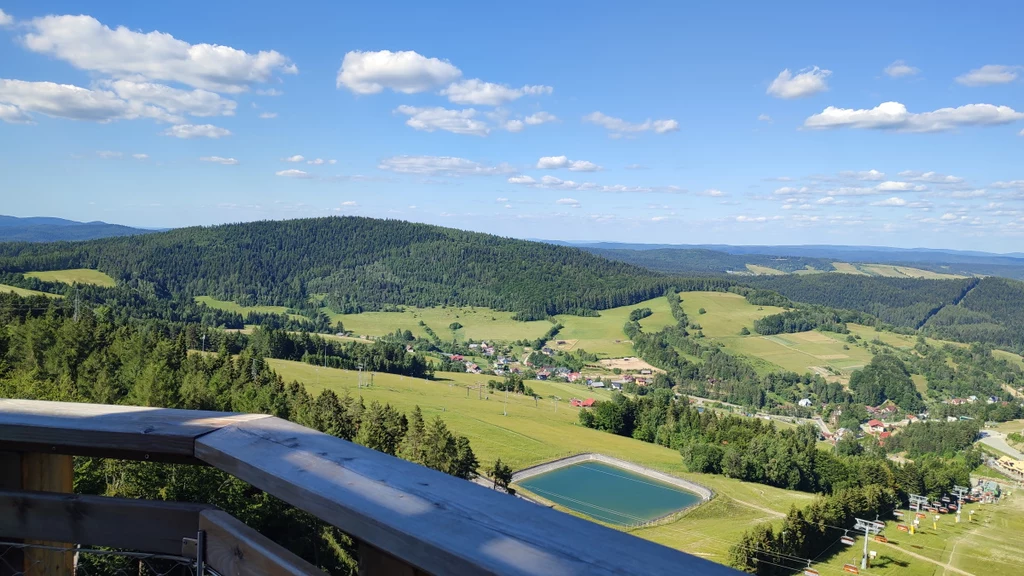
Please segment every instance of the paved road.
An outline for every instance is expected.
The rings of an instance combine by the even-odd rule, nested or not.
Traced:
[[[988,430],[982,430],[983,437],[980,441],[1018,460],[1024,460],[1024,454],[1010,446],[1006,441],[1006,435],[999,432]]]

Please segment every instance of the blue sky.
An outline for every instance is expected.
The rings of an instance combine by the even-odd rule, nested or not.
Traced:
[[[41,215],[159,227],[342,214],[397,218],[528,238],[673,243],[790,244],[822,243],[915,246],[1017,251],[1024,243],[1024,42],[1019,38],[1024,5],[1017,2],[860,2],[855,9],[816,3],[552,2],[407,4],[316,2],[89,3],[0,0],[0,214]]]

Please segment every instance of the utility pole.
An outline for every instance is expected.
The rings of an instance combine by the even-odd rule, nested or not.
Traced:
[[[855,530],[864,530],[864,547],[861,565],[861,569],[867,569],[868,553],[868,542],[871,534],[876,534],[884,528],[884,525],[877,521],[858,519],[857,517],[856,521]]]
[[[507,416],[507,409],[508,389],[508,385],[506,385],[505,388],[504,410],[504,416]]]
[[[202,351],[205,352],[205,346],[206,334],[204,333],[201,338],[202,342]]]
[[[75,297],[74,312],[73,317],[73,321],[77,323],[79,319],[80,303],[79,290],[76,286]]]
[[[363,365],[359,363],[358,368],[358,373],[357,388],[361,389],[362,387],[362,381],[363,377],[362,375]]]

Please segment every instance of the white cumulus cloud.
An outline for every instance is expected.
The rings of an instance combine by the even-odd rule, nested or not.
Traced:
[[[9,15],[5,13],[1,8],[0,11],[0,27],[5,27],[10,26],[14,23],[14,19]]]
[[[679,122],[673,119],[664,119],[654,120],[648,119],[641,123],[631,123],[619,118],[612,117],[599,112],[594,112],[583,117],[584,122],[603,126],[614,134],[631,133],[650,131],[661,134],[678,130],[679,128]]]
[[[103,159],[111,159],[120,158],[124,155],[122,152],[103,150],[95,152],[97,156]]]
[[[458,134],[482,136],[486,136],[491,130],[486,123],[476,118],[477,112],[473,109],[453,110],[440,107],[425,108],[403,105],[398,107],[395,111],[410,116],[405,124],[417,130],[432,132],[436,130],[442,130]]]
[[[569,206],[575,208],[579,208],[581,205],[579,201],[575,199],[571,198],[561,198],[556,201],[556,204],[561,205]]]
[[[909,182],[895,181],[886,181],[880,183],[876,186],[876,190],[883,191],[922,191],[926,189],[926,187],[922,185],[915,185]]]
[[[387,50],[373,52],[351,51],[345,55],[336,80],[338,88],[344,87],[358,94],[375,94],[387,89],[406,94],[422,92],[454,81],[462,75],[459,69],[446,60],[425,57],[414,51],[404,51],[394,52]]]
[[[843,171],[838,174],[842,177],[868,181],[877,181],[885,179],[885,173],[872,169],[871,170],[861,171]]]
[[[907,201],[899,197],[890,197],[888,199],[872,203],[871,206],[888,207],[903,207],[907,205]]]
[[[145,160],[149,158],[149,155],[144,153],[134,153],[136,154],[132,154],[132,158],[136,159],[137,160]]]
[[[150,118],[161,121],[177,121],[181,119],[161,108],[136,101],[126,101],[113,92],[106,90],[92,90],[72,85],[5,79],[0,79],[0,118],[6,121],[22,123],[31,121],[31,112],[66,119],[105,122],[122,119]]]
[[[278,114],[274,112],[264,112],[259,114],[259,118],[262,119],[272,119],[277,118]]]
[[[286,177],[293,178],[302,179],[306,179],[313,178],[312,175],[302,170],[294,169],[285,169],[287,170],[282,170],[275,173],[276,176]]]
[[[990,65],[985,65],[977,69],[972,70],[967,73],[955,78],[956,82],[963,85],[974,87],[1009,83],[1015,81],[1019,76],[1022,66]]]
[[[937,184],[959,184],[965,182],[964,178],[951,175],[941,174],[933,171],[923,172],[907,170],[898,173],[898,176],[907,180],[932,183]]]
[[[239,161],[234,158],[229,158],[217,156],[207,156],[198,158],[200,161],[225,165],[238,165]]]
[[[772,123],[773,121],[772,117],[767,114],[762,113],[758,115],[757,120],[763,122]]]
[[[518,99],[525,95],[539,95],[550,94],[553,90],[551,86],[529,85],[518,88],[513,88],[506,85],[486,82],[476,78],[453,83],[441,91],[441,95],[445,95],[452,103],[467,105],[483,105],[498,106]]]
[[[571,171],[586,172],[592,172],[601,170],[600,166],[592,162],[584,160],[571,160],[564,156],[557,156],[541,157],[535,166],[539,169],[552,169],[567,168]]]
[[[315,158],[317,159],[312,159],[307,161],[307,164],[312,165],[323,165],[326,161],[321,158]]]
[[[832,72],[815,66],[801,70],[795,76],[787,67],[772,81],[767,90],[767,94],[781,99],[791,99],[810,96],[828,90],[827,79]]]
[[[954,108],[944,108],[930,112],[912,113],[907,110],[906,106],[898,102],[885,102],[872,109],[845,109],[829,106],[821,113],[810,116],[804,121],[804,127],[811,129],[828,129],[844,127],[863,129],[873,129],[923,133],[948,131],[967,126],[989,126],[1006,124],[1024,119],[1024,113],[1018,112],[1007,106],[997,106],[989,104],[969,104]]]
[[[478,175],[496,175],[509,173],[512,169],[507,165],[486,165],[460,157],[424,156],[396,156],[381,160],[378,165],[378,169],[404,174],[427,175],[467,176]]]
[[[143,33],[121,26],[113,30],[88,15],[64,15],[36,18],[25,24],[31,31],[21,40],[29,50],[54,57],[67,62],[76,68],[122,78],[140,77],[182,83],[193,87],[220,92],[236,93],[246,91],[252,84],[268,82],[277,73],[294,74],[298,71],[288,58],[273,50],[250,53],[227,46],[208,44],[191,44],[159,31]]]
[[[891,77],[897,78],[916,75],[921,71],[917,68],[909,65],[903,60],[896,60],[884,69],[885,74]]]
[[[164,135],[185,139],[198,138],[211,138],[216,139],[231,135],[229,130],[209,124],[199,125],[193,125],[187,124],[185,125],[174,125],[163,132]]]
[[[203,89],[183,90],[159,84],[126,80],[117,80],[112,82],[101,82],[101,86],[108,87],[124,100],[158,106],[173,114],[186,114],[202,117],[224,115],[234,115],[237,104],[233,101],[222,97],[218,94]]]
[[[296,154],[297,155],[290,156],[282,159],[282,161],[294,163],[304,162],[305,158],[304,156]]]
[[[538,125],[556,121],[557,117],[547,112],[541,111],[534,114],[527,116],[524,120],[527,125]]]

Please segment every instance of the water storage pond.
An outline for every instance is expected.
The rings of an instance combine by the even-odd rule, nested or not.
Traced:
[[[559,468],[520,480],[517,484],[543,498],[564,507],[607,523],[626,526],[648,522],[702,502],[702,498],[696,494],[658,480],[597,461],[588,460]]]

